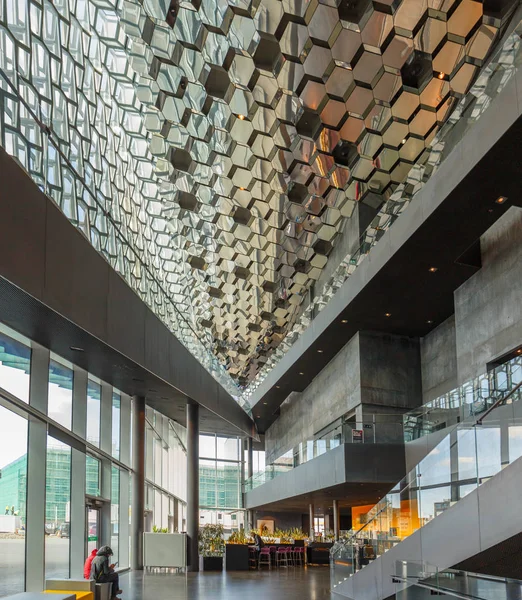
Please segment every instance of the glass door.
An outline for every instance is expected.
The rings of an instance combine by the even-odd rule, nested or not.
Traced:
[[[86,509],[87,516],[86,521],[86,555],[88,556],[94,548],[98,548],[98,537],[100,529],[100,510],[91,506],[87,506]]]

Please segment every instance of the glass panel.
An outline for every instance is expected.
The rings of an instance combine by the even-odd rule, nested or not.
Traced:
[[[199,453],[200,457],[209,458],[216,458],[216,439],[214,435],[199,435]]]
[[[111,547],[113,551],[112,563],[118,561],[119,533],[119,498],[120,472],[117,467],[113,466],[112,471],[111,500]]]
[[[89,443],[99,447],[100,441],[100,420],[101,398],[101,385],[89,379],[87,386],[87,429],[86,438]]]
[[[26,497],[27,473],[27,420],[0,405],[0,530],[5,534],[0,541],[0,597],[24,591],[25,553]]]
[[[217,462],[216,466],[217,470],[216,476],[217,486],[218,502],[217,506],[221,508],[240,508],[239,494],[240,472],[238,463]]]
[[[0,331],[0,387],[11,393],[19,399],[27,403],[29,402],[30,365],[31,350],[28,346],[8,336]]]
[[[200,507],[213,507],[217,506],[216,491],[216,465],[215,461],[209,460],[204,460],[200,459],[199,464],[199,480],[200,502]]]
[[[237,437],[229,438],[221,437],[217,437],[217,458],[222,459],[235,460],[239,460],[239,454],[238,439]],[[203,454],[200,450],[200,456],[208,456]]]
[[[86,458],[86,494],[94,496],[100,496],[100,461],[94,457],[87,455]]]
[[[92,552],[92,550],[98,547],[98,539],[99,517],[99,511],[95,509],[89,508],[87,510],[87,556]]]
[[[70,528],[70,500],[71,478],[71,448],[48,435],[47,442],[46,489],[45,508],[46,530],[48,534],[45,539],[45,578],[69,578]]]
[[[500,427],[498,423],[488,420],[488,422],[476,430],[478,465],[478,473],[479,479],[490,477],[494,475],[500,470],[501,466]]]
[[[112,398],[112,442],[111,446],[112,450],[112,456],[119,461],[120,457],[120,431],[121,423],[120,419],[121,411],[121,396],[117,393],[113,393]]]
[[[72,401],[73,379],[74,375],[72,369],[62,363],[52,359],[49,365],[49,387],[48,410],[48,416],[70,430],[72,423]]]

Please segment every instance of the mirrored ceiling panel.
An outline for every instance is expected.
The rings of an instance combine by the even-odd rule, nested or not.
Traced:
[[[499,34],[500,21],[513,2],[480,2],[472,0],[324,0],[194,0],[190,3],[124,0],[122,21],[131,40],[131,62],[138,75],[138,88],[157,175],[163,179],[162,197],[158,212],[157,243],[164,246],[173,280],[184,280],[184,289],[172,289],[177,301],[201,329],[211,333],[214,352],[240,386],[246,386],[256,376],[309,299],[315,283],[320,280],[333,248],[347,229],[346,222],[363,202],[376,212],[424,154],[455,103],[471,86]]]

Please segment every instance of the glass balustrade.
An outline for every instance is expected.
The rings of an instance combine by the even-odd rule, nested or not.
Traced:
[[[473,418],[487,410],[492,404],[512,389],[522,381],[522,354],[463,385],[440,396],[424,405],[404,414],[404,438],[406,442],[411,441]]]
[[[486,403],[488,407],[472,420],[461,423],[449,430],[447,435],[399,482],[369,512],[357,516],[353,523],[355,531],[332,547],[332,590],[345,579],[368,564],[451,507],[461,499],[494,476],[507,466],[522,456],[522,366],[518,364],[510,371],[514,381],[520,382],[500,397],[488,398]],[[483,401],[481,396],[476,402]]]
[[[442,595],[446,597],[454,597],[473,600],[507,600],[522,597],[522,581],[503,577],[499,577],[469,572],[456,569],[440,569],[425,562],[413,561],[396,561],[395,570],[393,581],[396,585],[395,600],[426,600],[434,595]]]

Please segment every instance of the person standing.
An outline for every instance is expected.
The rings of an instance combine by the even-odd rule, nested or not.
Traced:
[[[8,505],[6,505],[5,510],[5,515],[9,515],[9,510],[10,510]]]

